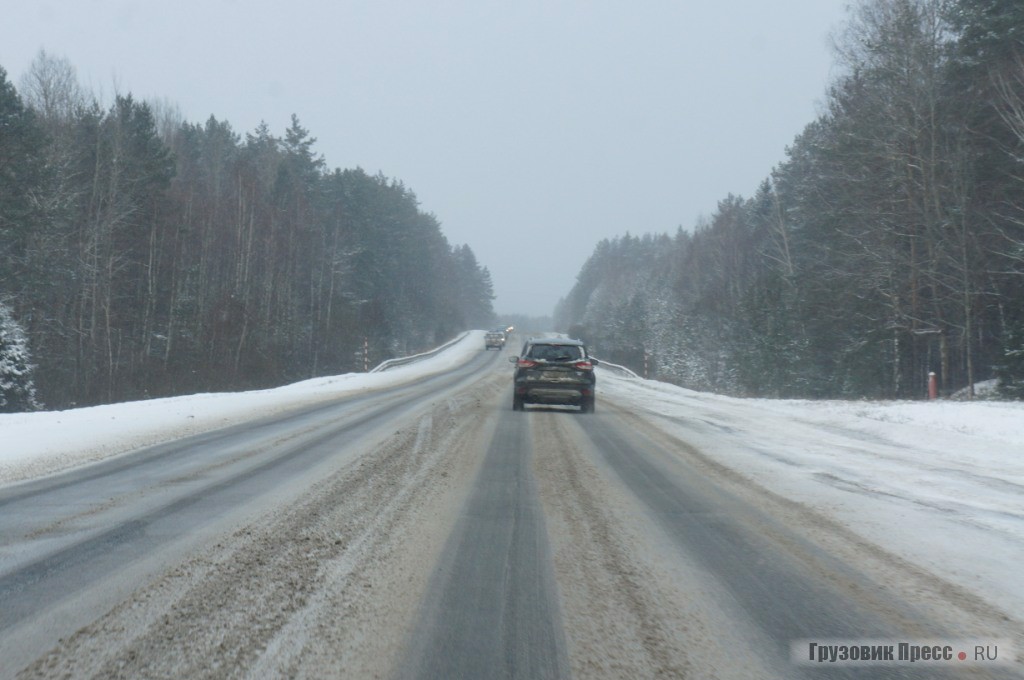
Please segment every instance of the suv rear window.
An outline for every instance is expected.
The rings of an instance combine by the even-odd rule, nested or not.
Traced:
[[[577,345],[560,345],[538,344],[532,346],[529,352],[528,358],[545,361],[569,361],[584,359],[582,348]]]

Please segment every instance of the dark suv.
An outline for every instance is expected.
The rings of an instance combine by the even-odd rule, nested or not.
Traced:
[[[589,356],[585,346],[581,341],[559,338],[536,339],[532,338],[524,344],[520,357],[510,357],[510,361],[515,363],[513,399],[513,410],[521,411],[526,403],[577,405],[583,413],[593,413],[595,409],[595,382],[594,367],[598,364],[597,360]]]

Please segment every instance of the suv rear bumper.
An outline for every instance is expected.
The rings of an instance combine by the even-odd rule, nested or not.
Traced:
[[[579,405],[593,397],[594,391],[593,386],[589,384],[570,385],[560,384],[531,383],[516,384],[514,393],[526,403],[563,404]]]

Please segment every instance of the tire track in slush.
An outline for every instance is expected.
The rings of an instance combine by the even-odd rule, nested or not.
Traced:
[[[569,669],[544,519],[531,468],[530,418],[503,410],[470,496],[442,554],[442,558],[432,578],[431,594],[420,609],[398,677],[405,679],[434,678],[569,678]]]

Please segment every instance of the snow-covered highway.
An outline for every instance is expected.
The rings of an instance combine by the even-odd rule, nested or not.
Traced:
[[[67,412],[0,416],[0,678],[207,678],[674,677],[697,678],[896,677],[1019,677],[1021,665],[1005,656],[1024,648],[1024,589],[1018,576],[1024,545],[1024,414],[1017,404],[842,404],[729,399],[600,373],[598,413],[584,416],[554,408],[511,412],[508,352],[486,353],[478,333],[438,356],[379,374],[324,379],[267,392],[161,400]],[[1001,645],[1001,663],[850,665],[801,663],[793,649],[807,640],[975,642]]]

